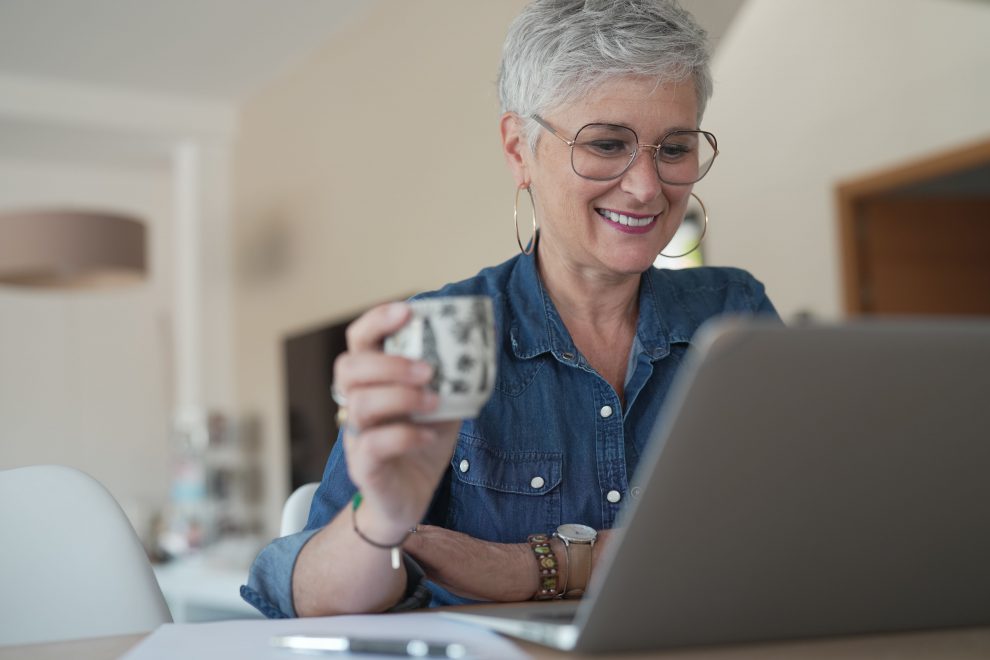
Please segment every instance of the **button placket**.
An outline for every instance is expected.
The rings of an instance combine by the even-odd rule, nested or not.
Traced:
[[[626,474],[623,417],[616,391],[599,375],[596,385],[595,410],[594,414],[597,440],[598,474],[598,482],[603,489],[600,493],[602,523],[607,527],[614,525],[621,498],[621,489],[625,488]]]

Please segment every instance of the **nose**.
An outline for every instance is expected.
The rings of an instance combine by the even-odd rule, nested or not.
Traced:
[[[647,203],[652,201],[661,193],[662,183],[659,178],[654,157],[656,148],[650,145],[641,145],[634,161],[627,171],[621,176],[621,189],[632,196],[641,203]]]

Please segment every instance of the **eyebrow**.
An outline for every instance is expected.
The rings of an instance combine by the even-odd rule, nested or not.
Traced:
[[[642,137],[639,132],[632,127],[626,124],[602,119],[603,120],[593,120],[582,125],[582,127],[592,124],[599,124],[626,128],[633,131],[638,137]],[[703,130],[696,126],[675,126],[668,128],[657,136],[658,140],[667,135],[673,132],[680,131],[694,131]]]

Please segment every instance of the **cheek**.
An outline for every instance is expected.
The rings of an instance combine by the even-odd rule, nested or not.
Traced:
[[[563,176],[551,181],[544,182],[544,188],[550,188],[543,193],[540,205],[546,217],[557,217],[564,222],[573,223],[587,211],[599,206],[596,202],[607,191],[608,187],[603,187],[573,176]]]
[[[668,188],[664,190],[664,195],[668,202],[671,215],[679,218],[683,218],[691,198],[691,188]]]

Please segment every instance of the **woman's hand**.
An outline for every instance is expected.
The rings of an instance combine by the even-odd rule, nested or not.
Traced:
[[[348,350],[336,359],[334,371],[334,387],[346,398],[347,420],[343,436],[349,476],[362,494],[361,518],[362,532],[384,543],[401,538],[406,530],[422,518],[447,467],[456,443],[460,422],[414,423],[411,418],[412,413],[433,411],[438,405],[438,396],[426,387],[434,371],[428,363],[383,353],[382,345],[385,338],[403,326],[411,316],[411,308],[403,303],[392,303],[370,309],[347,328]]]

